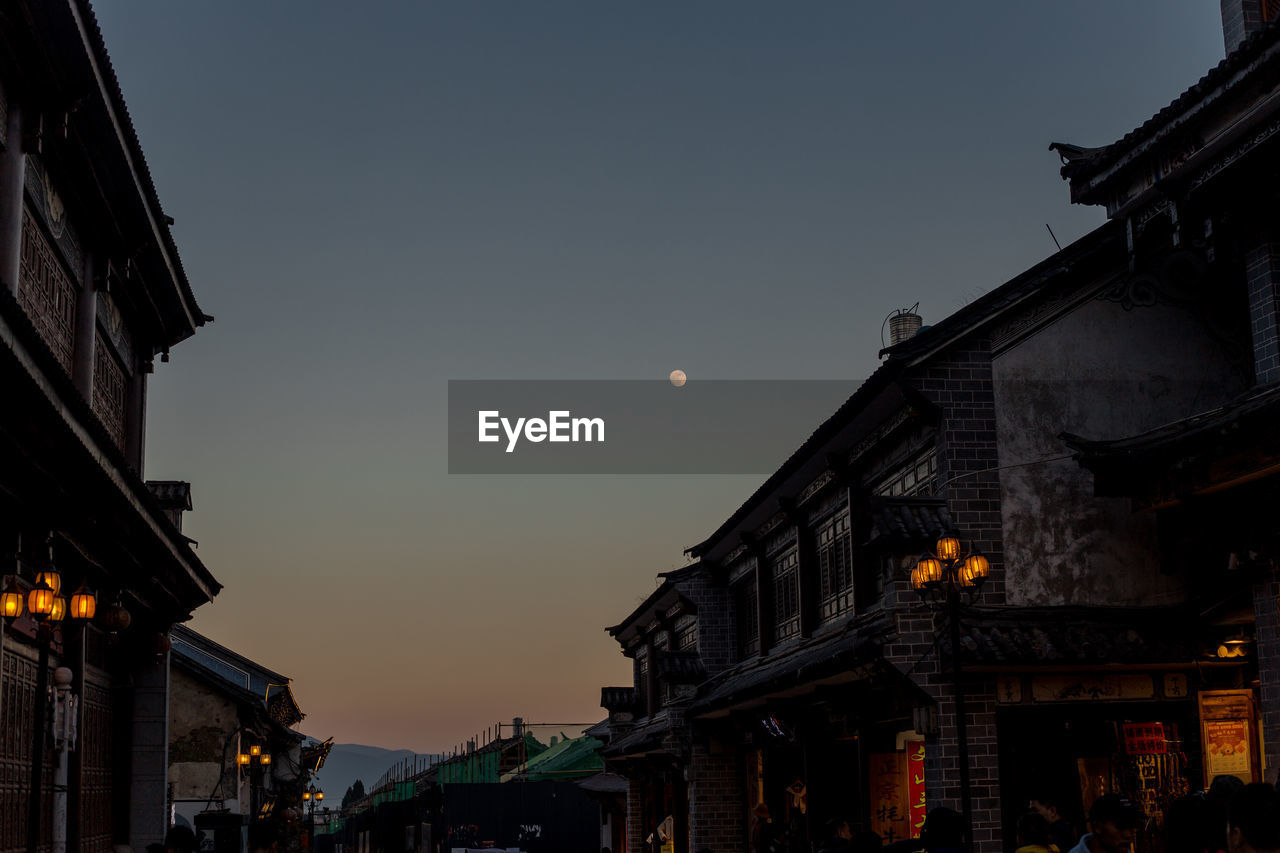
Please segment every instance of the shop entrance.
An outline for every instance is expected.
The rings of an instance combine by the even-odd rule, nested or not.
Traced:
[[[1147,817],[1135,843],[1135,853],[1162,853],[1163,814],[1171,801],[1199,787],[1199,728],[1194,706],[1190,702],[1100,703],[1008,708],[998,710],[999,749],[1004,848],[1010,852],[1016,848],[1016,819],[1027,811],[1029,801],[1041,793],[1059,798],[1078,835],[1084,834],[1086,811],[1098,795],[1118,792],[1140,806]]]

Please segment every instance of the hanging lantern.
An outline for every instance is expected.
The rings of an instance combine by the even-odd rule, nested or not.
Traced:
[[[112,632],[119,632],[127,629],[131,623],[131,614],[118,600],[104,608],[99,620],[105,630]]]
[[[28,610],[34,619],[40,622],[46,621],[52,613],[56,596],[47,583],[41,581],[29,592],[27,600]]]
[[[82,584],[71,597],[69,614],[72,619],[88,621],[94,618],[96,611],[96,597]]]
[[[247,766],[250,764],[251,758],[247,753],[239,753],[237,759],[239,766]]]
[[[309,790],[304,790],[302,794],[302,800],[305,802],[310,800],[312,796],[312,792]]]
[[[49,621],[56,623],[62,622],[67,613],[67,603],[66,599],[60,596],[55,596],[53,600],[53,605],[49,617]]]
[[[272,761],[272,758],[270,754],[265,752],[260,755],[259,759],[260,765],[270,765]]]
[[[23,611],[23,593],[18,587],[14,576],[9,576],[2,593],[0,591],[0,616],[10,622],[20,616]]]
[[[913,573],[912,584],[917,591],[932,588],[938,586],[943,581],[943,569],[942,562],[937,558],[926,554],[919,560]]]
[[[313,798],[317,801],[322,801],[325,795],[323,790],[317,790]]]
[[[53,592],[55,596],[59,594],[61,590],[62,583],[61,574],[54,570],[48,570],[38,573],[36,580],[37,585],[44,582]]]
[[[260,745],[255,744],[255,745],[250,746],[249,751],[250,755],[256,757],[261,755],[262,750]]]
[[[954,536],[948,534],[937,540],[936,545],[936,553],[938,558],[945,562],[953,562],[959,558],[961,545],[959,539]]]
[[[990,567],[988,559],[975,549],[964,561],[959,573],[959,579],[962,586],[967,587],[978,587],[989,577]]]

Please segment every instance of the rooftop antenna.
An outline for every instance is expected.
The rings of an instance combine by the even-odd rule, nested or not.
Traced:
[[[1059,252],[1062,248],[1050,226],[1047,222],[1046,227],[1050,234],[1057,248]]]

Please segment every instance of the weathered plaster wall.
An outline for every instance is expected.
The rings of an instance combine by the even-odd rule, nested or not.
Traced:
[[[170,700],[169,778],[175,799],[208,798],[219,781],[224,753],[228,762],[224,791],[231,797],[236,796],[236,767],[229,765],[236,755],[238,741],[226,746],[227,738],[240,726],[236,704],[223,695],[209,688],[175,666],[172,670],[172,689]]]
[[[1118,303],[1095,299],[995,357],[993,364],[999,465],[1003,466],[1064,455],[1069,451],[1057,436],[1068,431],[1095,440],[1134,435],[1215,407],[1242,389],[1240,379],[1232,376],[1224,353],[1190,310],[1163,305],[1125,309]],[[1069,459],[1004,469],[1000,475],[1008,604],[1132,605],[1169,603],[1184,598],[1182,581],[1160,574],[1154,516],[1132,513],[1128,498],[1094,498],[1092,475]]]

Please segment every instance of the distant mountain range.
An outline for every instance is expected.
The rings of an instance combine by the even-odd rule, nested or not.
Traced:
[[[334,744],[317,778],[319,785],[325,792],[324,804],[335,809],[339,807],[346,791],[358,779],[363,782],[366,791],[370,791],[387,770],[406,759],[414,757],[415,753],[409,750],[393,750],[357,744]]]

